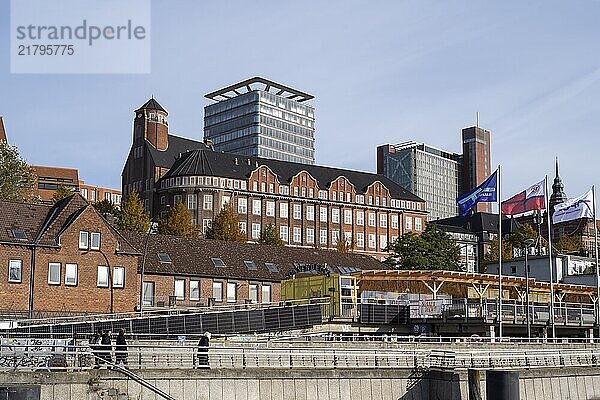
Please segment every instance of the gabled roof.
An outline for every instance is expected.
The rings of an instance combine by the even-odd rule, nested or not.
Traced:
[[[205,175],[239,179],[247,179],[256,168],[263,165],[267,166],[278,175],[280,183],[290,183],[293,177],[304,170],[310,173],[318,182],[321,188],[327,188],[329,184],[341,176],[346,177],[354,186],[357,192],[364,193],[369,186],[378,180],[389,189],[391,197],[421,202],[425,201],[403,188],[383,175],[371,173],[338,168],[289,162],[264,158],[243,156],[227,153],[217,152],[206,148],[189,151],[183,154],[175,162],[169,171],[164,175],[163,179],[180,176],[196,175],[200,176]]]
[[[153,159],[155,165],[164,168],[171,168],[179,155],[194,149],[206,149],[208,148],[204,143],[190,139],[168,134],[168,146],[166,150],[162,151],[155,148],[151,145],[146,146],[149,150],[150,157]]]
[[[152,97],[151,99],[146,102],[146,103],[136,110],[137,111],[144,109],[155,110],[162,111],[166,113],[168,112]]]
[[[1,216],[0,221],[0,242],[5,243],[12,243],[21,244],[33,242],[47,217],[49,211],[52,207],[48,205],[36,204],[29,204],[6,201],[0,201]],[[16,238],[13,231],[23,231],[26,236],[25,240]]]
[[[155,274],[178,275],[235,279],[243,279],[263,281],[280,281],[285,278],[286,274],[294,268],[294,263],[319,264],[327,264],[333,268],[346,267],[354,267],[362,270],[385,269],[385,265],[370,256],[350,253],[342,253],[332,250],[231,242],[151,234],[148,238],[148,248],[145,267],[145,274]],[[144,250],[145,234],[122,232],[126,239],[141,252]],[[171,263],[159,262],[158,253],[167,253],[171,259]],[[219,258],[225,263],[224,267],[216,267],[210,258]],[[252,271],[245,266],[244,261],[253,261],[258,269]],[[277,267],[277,272],[270,272],[264,263],[274,263]]]

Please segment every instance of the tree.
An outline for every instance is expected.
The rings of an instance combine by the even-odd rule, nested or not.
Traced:
[[[147,232],[150,226],[150,219],[149,215],[145,210],[142,202],[136,190],[132,190],[128,196],[123,199],[121,206],[121,210],[116,224],[118,228],[122,230],[143,233]]]
[[[355,244],[353,240],[348,240],[347,238],[343,237],[344,238],[340,238],[336,241],[335,246],[336,250],[341,253],[348,253],[353,251],[355,246]]]
[[[246,242],[246,235],[240,230],[238,217],[232,202],[228,202],[223,208],[215,217],[210,228],[206,231],[206,238],[209,239],[221,240],[235,242]]]
[[[51,199],[52,203],[55,204],[60,201],[64,199],[73,195],[74,191],[68,187],[60,184],[54,193]]]
[[[23,202],[35,202],[39,199],[35,191],[36,176],[32,167],[25,162],[21,157],[16,146],[11,146],[7,143],[0,141],[0,199],[5,200]]]
[[[488,264],[498,262],[499,260],[499,243],[498,238],[491,241],[489,251],[484,256],[481,263],[482,272],[484,272]],[[511,243],[507,240],[503,240],[502,245],[502,260],[509,260],[513,258],[513,247]]]
[[[192,223],[190,214],[181,201],[177,201],[175,205],[169,210],[165,218],[160,218],[158,225],[158,234],[171,235],[185,237],[198,237],[198,233],[195,227]]]
[[[555,246],[558,252],[578,252],[584,249],[584,247],[580,237],[572,236],[565,234],[557,240]]]
[[[268,244],[272,245],[283,246],[285,242],[280,238],[279,233],[276,228],[273,224],[268,224],[262,231],[260,236],[259,243],[264,244]]]
[[[114,203],[111,201],[107,199],[103,199],[102,201],[97,202],[93,204],[93,206],[101,215],[105,215],[109,214],[118,217],[119,211],[118,207],[116,207]]]
[[[388,246],[388,250],[392,253],[385,263],[401,269],[425,269],[448,270],[458,270],[460,266],[460,249],[449,235],[434,224],[428,224],[426,229],[420,236],[413,233],[407,233],[398,238],[396,241]]]

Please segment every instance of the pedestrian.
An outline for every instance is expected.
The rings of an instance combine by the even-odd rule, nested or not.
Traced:
[[[101,338],[101,343],[102,353],[104,361],[108,363],[112,363],[112,357],[111,355],[112,351],[111,332],[107,330],[105,330]]]
[[[118,365],[121,363],[126,367],[128,366],[128,357],[127,344],[125,336],[125,329],[119,329],[118,335],[116,339],[115,352],[115,364]]]
[[[96,369],[100,367],[103,362],[100,345],[101,338],[102,334],[102,330],[99,330],[90,338],[89,343],[90,348],[93,357],[92,361]]]
[[[211,335],[210,332],[206,332],[199,340],[198,349],[198,364],[199,368],[209,368],[209,360],[208,353]]]

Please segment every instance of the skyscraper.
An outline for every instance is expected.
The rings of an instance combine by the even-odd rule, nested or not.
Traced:
[[[433,220],[455,216],[458,211],[456,200],[459,192],[460,155],[433,147],[426,144],[412,141],[393,145],[388,144],[377,147],[377,172],[384,175],[404,188],[425,200],[429,211],[428,220]]]
[[[484,129],[478,126],[473,126],[462,129],[462,136],[463,151],[462,160],[462,173],[461,186],[459,189],[460,194],[466,193],[479,185],[493,172],[491,168],[490,131]],[[492,203],[485,203],[481,202],[477,204],[475,212],[492,212]]]
[[[314,136],[315,128],[314,107],[304,103],[314,98],[312,95],[260,77],[254,77],[208,94],[204,96],[215,102],[205,107],[204,128],[204,137],[212,142],[215,150],[247,156],[254,156],[308,164],[315,164],[315,155]]]

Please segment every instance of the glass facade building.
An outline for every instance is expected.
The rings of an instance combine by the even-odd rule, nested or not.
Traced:
[[[426,200],[428,211],[428,221],[450,217],[458,215],[456,200],[459,194],[459,177],[461,165],[461,155],[438,149],[425,144],[411,141],[395,145],[384,145],[378,147],[378,173],[382,174],[418,196]]]
[[[212,142],[215,150],[247,156],[254,156],[307,164],[314,164],[315,160],[314,134],[315,130],[314,108],[302,102],[312,99],[312,96],[261,78],[253,78],[205,96],[215,102],[205,107],[204,130],[204,137]]]

